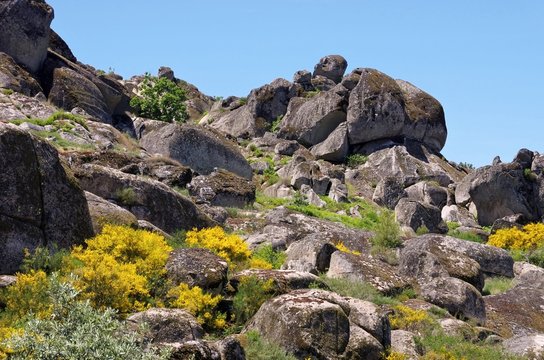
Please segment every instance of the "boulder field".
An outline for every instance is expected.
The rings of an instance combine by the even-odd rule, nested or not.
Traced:
[[[164,270],[169,283],[196,286],[227,299],[221,306],[228,312],[243,279],[252,276],[270,283],[272,295],[235,334],[211,341],[195,317],[183,309],[152,308],[127,316],[126,327],[136,329],[144,323],[151,329],[144,343],[171,349],[171,359],[246,359],[243,337],[254,332],[297,359],[380,359],[390,349],[414,360],[423,354],[418,329],[396,328],[395,316],[400,310],[383,299],[393,299],[413,311],[431,311],[438,317],[435,322],[448,335],[460,334],[482,344],[500,343],[499,349],[525,357],[544,352],[544,269],[528,262],[515,261],[510,252],[484,243],[495,230],[544,221],[544,155],[522,148],[510,163],[498,160],[477,170],[451,162],[440,153],[447,140],[446,115],[439,101],[412,83],[393,78],[376,69],[357,67],[347,73],[348,61],[340,55],[323,56],[312,70],[296,70],[292,80],[278,79],[252,90],[246,97],[215,98],[202,93],[195,86],[177,78],[170,67],[161,67],[155,79],[164,78],[185,90],[187,121],[179,123],[141,117],[129,100],[139,94],[145,76],[124,79],[113,73],[107,74],[79,61],[61,37],[50,28],[54,11],[44,0],[7,0],[0,4],[0,289],[13,285],[26,253],[43,246],[53,251],[71,248],[100,233],[107,222],[153,231],[170,238],[182,231],[220,226],[241,236],[252,251],[267,246],[286,255],[278,268],[233,270],[223,258],[204,248],[177,248],[170,255]],[[381,219],[388,214],[399,233],[391,249],[376,251],[375,243]],[[332,281],[368,286],[368,297],[342,296]],[[511,279],[511,289],[492,295],[485,291],[487,281],[498,278]],[[475,242],[459,239],[456,234],[470,235]]]

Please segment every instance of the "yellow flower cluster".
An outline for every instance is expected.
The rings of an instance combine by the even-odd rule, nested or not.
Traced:
[[[499,229],[496,233],[489,236],[488,244],[506,249],[519,250],[532,250],[544,246],[544,223],[532,223],[526,225],[521,229],[515,227],[507,229]]]
[[[338,250],[345,253],[352,254],[357,256],[361,255],[361,252],[349,249],[344,243],[340,241],[341,242],[336,243],[335,246]]]
[[[184,309],[196,317],[200,323],[216,329],[223,329],[226,325],[226,314],[218,313],[215,309],[222,299],[220,295],[214,296],[203,291],[199,286],[191,287],[184,283],[181,284],[169,290],[167,297],[174,299],[169,303],[173,307]]]
[[[417,331],[423,329],[429,325],[432,321],[431,317],[423,310],[416,310],[404,305],[398,305],[393,308],[395,313],[389,317],[392,330],[393,329],[401,329],[406,330]]]
[[[79,277],[77,287],[82,290],[82,296],[91,300],[94,305],[100,308],[111,307],[116,309],[123,313],[143,310],[145,301],[148,296],[152,281],[157,279],[165,272],[164,267],[171,249],[161,235],[142,230],[135,230],[129,227],[110,225],[105,225],[101,233],[95,237],[87,240],[87,248],[75,247],[72,253],[72,257],[84,265],[73,270]]]
[[[9,327],[1,327],[0,325],[0,360],[3,360],[8,358],[9,354],[11,354],[13,350],[8,347],[8,346],[4,344],[5,341],[14,335],[21,335],[22,331],[21,330]]]
[[[49,282],[46,273],[42,271],[33,271],[27,274],[17,274],[17,280],[14,284],[10,286],[3,299],[6,305],[6,312],[13,317],[14,322],[23,318],[32,312],[40,318],[46,318],[51,312],[51,306],[48,293],[49,289]]]
[[[221,227],[214,227],[200,230],[194,229],[186,233],[186,244],[192,247],[199,247],[206,248],[217,254],[219,256],[226,260],[231,268],[237,264],[245,263],[251,255],[251,252],[242,238],[235,234],[226,234]]]

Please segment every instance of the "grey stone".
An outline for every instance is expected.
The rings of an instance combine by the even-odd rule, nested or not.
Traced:
[[[317,159],[321,159],[332,162],[343,162],[348,154],[349,148],[347,133],[347,127],[346,123],[342,123],[322,142],[311,147],[311,152],[315,155]]]
[[[399,201],[395,208],[396,219],[401,225],[410,227],[415,231],[422,227],[426,227],[430,233],[445,233],[449,230],[446,225],[442,220],[441,215],[441,211],[437,207],[408,199],[404,198],[399,200]]]
[[[313,76],[323,76],[337,83],[341,81],[348,64],[345,58],[340,55],[329,55],[320,59],[319,63],[315,65]]]

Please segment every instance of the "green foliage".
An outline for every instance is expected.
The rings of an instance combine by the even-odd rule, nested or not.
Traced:
[[[321,273],[320,279],[334,292],[347,297],[351,297],[372,302],[378,305],[388,304],[389,305],[395,305],[399,303],[398,300],[380,294],[376,288],[369,283],[362,281],[356,281],[345,278],[330,278]]]
[[[459,231],[460,224],[455,222],[448,222],[447,224],[448,228],[448,232],[447,235],[450,236],[464,240],[480,243],[482,243],[485,241],[476,233]]]
[[[270,129],[271,131],[275,133],[279,130],[281,124],[282,118],[283,120],[283,115],[279,115],[272,123]]]
[[[252,256],[253,259],[259,259],[271,264],[271,268],[276,269],[280,269],[287,257],[286,253],[281,251],[277,251],[273,249],[272,245],[268,244],[259,246],[253,253]]]
[[[168,238],[166,238],[167,243],[171,248],[176,249],[188,247],[185,243],[186,235],[186,231],[182,229],[181,229],[176,231]]]
[[[282,348],[277,345],[270,342],[262,338],[257,331],[250,331],[245,334],[246,339],[242,339],[242,344],[244,348],[246,355],[246,359],[259,360],[296,360],[295,357],[285,352]]]
[[[166,359],[169,354],[146,350],[140,346],[139,335],[126,330],[121,322],[115,319],[115,313],[109,309],[98,311],[92,308],[88,302],[77,301],[78,291],[70,284],[66,282],[61,282],[55,274],[50,281],[50,289],[48,293],[51,305],[51,313],[45,319],[34,316],[23,325],[23,334],[16,334],[7,340],[7,344],[13,353],[9,357],[14,360],[25,359],[57,359],[68,360],[91,359]]]
[[[305,92],[304,95],[305,98],[312,98],[319,94],[322,91],[318,89],[315,90],[311,91],[309,91]]]
[[[493,295],[505,292],[513,287],[513,279],[504,277],[490,277],[485,280],[485,284],[482,293],[484,295]]]
[[[237,288],[237,292],[233,299],[233,311],[235,320],[237,324],[242,325],[246,323],[258,310],[264,302],[265,302],[275,295],[273,280],[262,280],[255,276],[246,276],[241,278]]]
[[[309,205],[309,204],[306,198],[300,191],[296,191],[291,202],[292,205],[296,207],[304,207]]]
[[[246,104],[247,104],[247,97],[241,97],[238,99],[238,103],[242,106]]]
[[[168,122],[178,121],[183,122],[187,120],[188,116],[185,105],[186,95],[185,91],[170,80],[166,78],[160,78],[152,77],[147,73],[139,87],[140,95],[132,98],[129,104],[135,108],[140,116]]]
[[[524,171],[524,175],[525,179],[531,182],[536,182],[538,178],[537,174],[533,172],[530,168],[525,168]]]
[[[379,246],[389,248],[399,247],[402,243],[400,236],[400,228],[397,222],[396,222],[394,213],[390,211],[383,210],[380,214],[376,225],[374,229],[375,235],[372,237],[371,242],[374,246]]]
[[[118,190],[115,194],[116,197],[119,202],[124,205],[129,206],[136,204],[137,200],[137,197],[135,192],[133,188],[127,187],[128,188],[123,188]]]
[[[461,162],[457,165],[462,168],[468,171],[471,171],[475,169],[474,165],[470,163],[465,162]]]
[[[257,190],[256,193],[256,198],[255,203],[259,204],[261,206],[265,209],[269,210],[277,207],[286,205],[289,201],[288,199],[272,197],[267,196],[262,193],[262,191]]]
[[[429,233],[429,229],[424,225],[422,225],[416,229],[416,235],[422,235],[427,234]]]
[[[360,154],[352,154],[347,157],[346,162],[347,166],[351,168],[355,168],[366,163],[368,160],[368,156]]]
[[[31,130],[30,132],[40,138],[47,140],[54,146],[58,149],[63,150],[69,150],[73,149],[78,150],[92,150],[96,148],[93,145],[89,144],[83,144],[76,142],[64,139],[61,135],[57,130],[53,131],[41,131]]]
[[[78,124],[85,128],[85,129],[89,130],[85,119],[81,116],[72,114],[68,112],[62,111],[57,111],[47,118],[43,119],[36,118],[20,119],[9,121],[15,125],[19,125],[26,122],[31,123],[35,125],[42,126],[54,125],[57,130],[64,126],[63,124],[59,124],[58,121],[63,120],[68,120]],[[71,129],[71,127],[68,128]]]
[[[60,250],[54,245],[51,250],[49,247],[38,247],[31,253],[25,250],[25,255],[21,269],[23,272],[28,273],[41,270],[48,274],[62,270],[64,263],[64,259],[69,255],[69,251],[65,249]]]
[[[13,94],[15,92],[11,89],[3,89],[1,90],[3,94],[8,96]]]

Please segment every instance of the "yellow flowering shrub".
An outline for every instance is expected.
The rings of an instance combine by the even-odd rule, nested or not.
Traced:
[[[269,262],[263,259],[259,258],[254,258],[252,257],[249,263],[249,267],[253,269],[261,269],[268,270],[273,269],[273,265]]]
[[[135,230],[129,227],[113,225],[105,225],[101,234],[86,241],[87,247],[74,247],[71,257],[83,265],[73,271],[79,278],[76,285],[82,292],[82,297],[89,299],[98,308],[112,307],[123,313],[143,310],[149,298],[153,283],[159,279],[165,272],[165,264],[172,249],[160,235],[143,230]]]
[[[167,297],[171,298],[170,304],[172,307],[184,309],[196,317],[199,322],[200,323],[210,328],[219,329],[223,329],[226,325],[226,315],[218,312],[215,309],[222,299],[220,295],[214,296],[203,291],[200,287],[196,286],[191,288],[188,284],[183,283],[169,290]]]
[[[51,304],[48,293],[50,285],[45,272],[41,271],[32,271],[26,274],[17,274],[17,281],[6,289],[3,299],[6,306],[5,311],[6,315],[10,317],[14,322],[32,313],[39,318],[43,318],[49,316],[51,309]]]
[[[4,342],[14,335],[21,335],[22,331],[21,330],[10,327],[1,327],[0,325],[0,360],[8,359],[9,354],[13,353],[9,346]]]
[[[398,305],[393,307],[394,312],[389,318],[392,329],[400,329],[418,332],[427,328],[432,325],[433,321],[431,317],[423,310],[416,310],[404,305]]]
[[[335,244],[335,246],[339,251],[350,254],[357,255],[357,256],[361,255],[361,252],[349,249],[343,242],[339,242]]]
[[[495,234],[489,235],[488,244],[506,249],[519,250],[532,250],[544,246],[544,223],[531,223],[526,225],[521,229],[516,227],[505,229],[498,229]]]
[[[186,244],[192,247],[197,247],[206,248],[210,250],[227,261],[229,263],[229,267],[236,267],[236,264],[240,264],[246,262],[251,255],[251,252],[242,238],[235,234],[226,234],[221,227],[214,227],[198,230],[194,229],[186,233]]]
[[[393,351],[389,353],[385,359],[386,360],[408,360],[409,358],[408,356],[402,353],[395,351]]]

